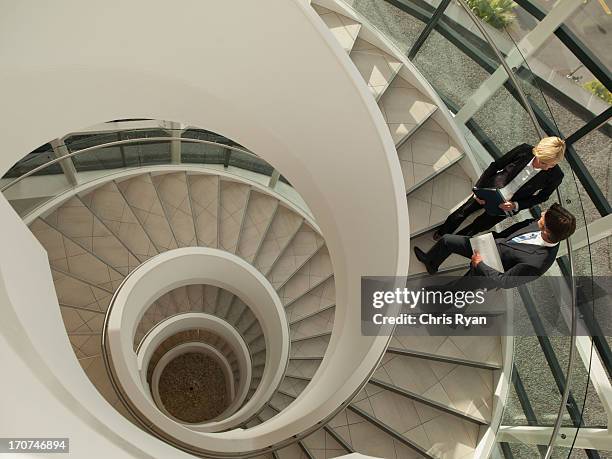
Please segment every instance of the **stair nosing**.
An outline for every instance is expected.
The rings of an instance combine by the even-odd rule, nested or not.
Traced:
[[[466,413],[454,408],[448,407],[441,403],[429,398],[392,384],[390,384],[372,377],[368,382],[387,391],[393,392],[399,395],[429,406],[435,409],[463,419],[470,422],[480,425],[488,425],[488,421]]]
[[[274,210],[271,215],[271,217],[268,222],[262,234],[263,236],[260,240],[250,263],[254,266],[258,255],[268,232],[277,214],[278,210],[280,206],[280,201],[274,197],[276,204]]]
[[[332,332],[331,331],[329,332],[324,332],[311,335],[311,336],[293,339],[292,338],[291,343],[300,342],[308,340],[322,337],[327,336],[331,336]]]
[[[303,292],[298,296],[283,306],[285,308],[289,307],[302,297],[308,294],[325,282],[330,279],[334,277],[334,273],[333,272],[318,282],[314,284],[305,291]]]
[[[292,321],[289,321],[288,325],[291,326],[296,324],[320,314],[336,307],[335,303],[334,303],[319,310],[308,314],[297,319]]]
[[[392,347],[391,346],[387,348],[386,352],[393,354],[416,358],[435,361],[439,362],[471,367],[488,370],[500,370],[502,369],[501,365],[489,363],[479,362],[474,360],[451,357],[417,351],[408,350],[400,348]]]
[[[436,171],[423,179],[406,190],[406,197],[410,197],[410,195],[416,191],[424,185],[439,176],[446,171],[451,167],[466,157],[466,154],[462,151],[459,156],[451,161],[446,165],[442,168]]]
[[[134,211],[134,209],[127,199],[124,193],[116,179],[113,180],[113,181],[118,191],[127,207],[132,214],[158,254],[162,253],[167,250],[161,250],[153,240],[142,222],[140,217]],[[136,177],[139,175],[135,175],[137,176],[128,177],[125,181]],[[153,183],[150,184],[154,187]],[[145,175],[144,173],[140,175]]]
[[[403,144],[409,140],[432,116],[438,110],[438,106],[430,102],[422,101],[423,102],[431,104],[433,107],[427,112],[426,116],[408,132],[395,144],[396,151],[403,146]]]
[[[234,250],[230,253],[237,254],[242,236],[248,211],[248,208],[251,201],[251,195],[253,190],[250,185],[248,188],[246,201],[242,212],[240,225],[237,239]]]
[[[387,425],[365,411],[351,403],[346,407],[351,410],[368,422],[384,432],[393,438],[407,446],[422,455],[428,459],[437,459],[431,455],[423,448]]]
[[[317,255],[322,248],[326,246],[324,239],[323,240],[323,244],[315,249],[312,254],[308,255],[306,259],[286,278],[283,282],[276,287],[274,287],[276,291],[282,289],[291,279],[294,275],[298,273],[300,269],[301,269],[310,261]],[[312,230],[317,234],[316,231]]]
[[[326,424],[323,428],[336,442],[350,454],[356,452],[354,448],[336,432],[333,428]]]
[[[180,246],[170,219],[169,219],[167,211],[159,193],[158,187],[156,185],[154,181],[152,172],[148,173],[153,187],[155,191],[156,195],[161,207],[168,225],[172,234],[174,240],[177,248],[180,248]],[[166,175],[164,174],[157,174],[160,175]]]
[[[50,269],[57,271],[62,274],[68,277],[74,278],[76,280],[84,283],[92,287],[94,287],[104,291],[111,294],[115,294],[113,293],[115,292],[107,288],[97,285],[91,281],[90,281],[79,276],[63,270],[63,269],[55,267],[50,265]]]
[[[194,235],[196,246],[202,246],[201,242],[200,242],[196,226],[196,218],[194,212],[194,207],[192,198],[191,193],[191,189],[188,176],[187,171],[184,171],[185,177],[185,181],[189,203],[190,209],[191,218],[193,226],[194,231]]]
[[[60,307],[64,307],[72,309],[81,310],[86,312],[90,312],[100,314],[106,315],[106,311],[95,310],[87,308],[80,306],[76,306],[63,303],[58,301],[58,303]]]
[[[75,195],[85,208],[88,209],[91,214],[106,228],[109,233],[113,235],[125,249],[130,254],[140,263],[142,263],[147,260],[142,260],[125,244],[121,238],[112,231],[104,221],[100,218],[96,212],[92,209],[82,200],[81,196],[77,193]]]
[[[43,221],[49,226],[76,245],[91,255],[106,266],[108,268],[114,271],[118,274],[124,279],[127,275],[122,273],[112,266],[106,261],[96,254],[81,244],[80,242],[76,241],[71,237],[67,235],[54,225],[50,223],[46,220],[39,217]]]
[[[276,263],[284,253],[285,251],[292,242],[299,232],[303,224],[305,224],[305,219],[300,216],[301,221],[297,228],[287,241],[287,242],[282,248],[278,255],[275,258],[266,272],[262,274],[267,278],[268,275],[272,270],[276,264]]]

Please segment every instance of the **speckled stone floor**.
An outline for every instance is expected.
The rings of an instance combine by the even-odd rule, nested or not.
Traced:
[[[173,416],[183,421],[193,423],[207,421],[219,415],[228,406],[228,398],[225,377],[221,368],[215,360],[201,353],[187,353],[177,357],[168,364],[161,374],[159,385],[159,391],[162,402],[167,411]]]

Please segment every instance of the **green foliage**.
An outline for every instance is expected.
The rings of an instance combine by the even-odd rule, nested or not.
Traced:
[[[601,83],[597,80],[593,80],[583,84],[583,88],[600,98],[612,106],[612,93]]]
[[[498,29],[502,29],[512,23],[515,19],[514,8],[518,5],[512,0],[466,0],[468,5],[478,17]]]

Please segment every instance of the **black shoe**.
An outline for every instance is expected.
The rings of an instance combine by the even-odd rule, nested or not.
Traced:
[[[418,247],[414,246],[414,252],[416,256],[417,260],[418,260],[425,265],[427,272],[431,275],[437,273],[437,269],[432,266],[427,258],[427,254],[422,250]]]

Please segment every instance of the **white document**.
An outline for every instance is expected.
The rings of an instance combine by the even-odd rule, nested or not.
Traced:
[[[498,250],[494,239],[492,233],[488,233],[470,238],[470,243],[473,251],[478,251],[482,257],[483,261],[489,266],[498,271],[504,272],[504,270]]]

